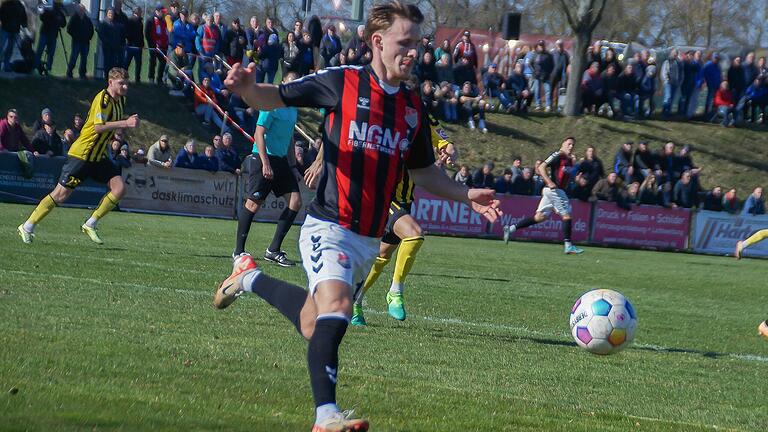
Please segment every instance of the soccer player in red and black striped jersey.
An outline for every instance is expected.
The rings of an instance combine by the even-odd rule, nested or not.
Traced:
[[[323,130],[323,171],[318,183],[316,199],[308,206],[308,214],[300,233],[300,251],[309,282],[308,290],[264,275],[249,255],[236,258],[234,272],[215,290],[214,305],[219,308],[227,307],[243,292],[253,292],[264,299],[284,315],[309,342],[307,360],[316,413],[314,432],[367,430],[369,422],[344,415],[335,403],[339,346],[348,326],[353,300],[379,251],[379,240],[384,230],[394,189],[406,169],[417,184],[438,195],[466,203],[493,223],[500,213],[492,190],[467,189],[453,182],[435,166],[428,121],[417,93],[407,89],[403,82],[409,78],[414,61],[409,53],[421,38],[420,27],[424,17],[416,6],[393,1],[372,7],[366,25],[366,40],[372,51],[372,60],[369,66],[330,68],[281,86],[254,83],[254,65],[244,68],[237,64],[228,74],[225,84],[251,107],[265,111],[285,106],[323,107],[326,112]]]
[[[572,223],[570,202],[565,192],[569,181],[574,159],[573,148],[576,140],[572,137],[568,137],[563,140],[560,149],[552,153],[537,169],[538,173],[546,184],[542,191],[542,197],[534,216],[504,227],[504,242],[508,243],[511,235],[516,231],[544,221],[550,217],[552,211],[561,216],[563,222],[564,242],[564,253],[569,254],[582,254],[583,250],[573,245],[571,241]],[[547,171],[548,167],[551,172],[551,178]]]

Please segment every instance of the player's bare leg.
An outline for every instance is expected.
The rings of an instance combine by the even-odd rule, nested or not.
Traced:
[[[736,259],[740,259],[743,255],[744,250],[750,246],[754,244],[758,243],[768,238],[768,229],[763,229],[756,232],[746,239],[747,240],[737,242],[735,253]]]

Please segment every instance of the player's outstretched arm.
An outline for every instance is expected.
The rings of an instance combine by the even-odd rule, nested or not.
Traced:
[[[500,202],[495,197],[495,191],[490,189],[469,189],[462,185],[455,182],[447,176],[436,165],[431,165],[425,168],[408,170],[416,184],[426,189],[430,192],[445,198],[465,203],[471,206],[473,210],[482,215],[491,222],[495,222],[502,213],[499,207]]]
[[[119,121],[109,122],[102,124],[94,125],[94,131],[98,134],[106,132],[111,130],[122,129],[128,129],[137,128],[140,124],[140,120],[138,114],[134,114],[127,119]]]
[[[267,111],[285,106],[279,92],[278,86],[270,84],[255,84],[255,73],[256,63],[251,63],[247,68],[238,63],[233,66],[228,72],[224,83],[226,87],[243,99],[247,105],[255,109]]]

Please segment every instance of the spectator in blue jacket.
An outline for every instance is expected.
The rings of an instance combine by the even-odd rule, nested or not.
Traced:
[[[695,114],[698,104],[698,97],[704,81],[702,70],[703,69],[702,62],[702,52],[697,50],[692,55],[691,61],[689,65],[690,71],[692,75],[693,87],[688,95],[686,115],[686,119],[691,119]]]
[[[232,146],[232,135],[229,133],[224,133],[222,137],[222,146],[216,150],[215,154],[218,159],[219,166],[218,167],[219,170],[229,172],[236,175],[240,174],[240,168],[241,162],[237,153]]]
[[[714,98],[716,93],[719,88],[722,81],[722,71],[719,64],[720,60],[720,56],[717,52],[713,52],[708,60],[704,65],[702,69],[703,80],[707,87],[707,97],[705,105],[705,117],[712,111]]]
[[[122,36],[123,32],[121,28],[115,21],[115,9],[109,8],[106,13],[106,18],[99,23],[97,32],[101,43],[103,58],[103,69],[105,77],[113,67],[118,67],[122,65],[121,53],[122,47]]]
[[[494,162],[488,161],[479,169],[473,174],[472,181],[473,186],[476,188],[495,189],[495,178],[492,172],[494,168]]]
[[[213,173],[219,171],[219,161],[215,154],[214,147],[211,145],[207,145],[204,151],[204,155],[197,158],[197,164],[193,169],[200,169],[208,171]]]
[[[513,173],[511,169],[507,168],[504,172],[502,176],[497,179],[494,186],[496,193],[501,194],[513,194]]]
[[[61,2],[54,2],[52,6],[44,6],[43,12],[40,16],[41,24],[37,48],[36,66],[41,73],[47,73],[52,67],[56,49],[58,33],[60,29],[65,27],[66,23],[66,19]],[[47,60],[43,69],[41,62],[44,50],[47,50]]]
[[[201,164],[198,160],[200,157],[196,151],[196,144],[194,140],[190,138],[185,145],[177,155],[174,163],[174,167],[182,168],[195,169]]]
[[[628,184],[632,182],[634,171],[632,160],[633,160],[633,142],[627,140],[616,153],[614,162],[613,171],[623,180]]]
[[[526,112],[532,101],[532,95],[529,89],[527,80],[523,72],[523,64],[517,61],[512,72],[508,77],[505,84],[505,90],[500,93],[500,100],[503,106],[509,110],[513,110],[519,112]]]
[[[175,47],[178,43],[182,43],[189,58],[190,67],[193,67],[195,62],[195,58],[192,53],[194,53],[196,33],[193,24],[188,21],[188,11],[185,9],[181,9],[179,13],[179,18],[173,23],[173,31],[171,35],[171,47]]]
[[[768,85],[763,78],[755,78],[752,83],[745,91],[741,99],[737,103],[735,110],[736,121],[741,122],[744,118],[745,114],[749,114],[750,119],[755,124],[759,119],[760,114],[764,112],[768,102]]]
[[[261,83],[265,82],[271,84],[273,83],[282,57],[282,48],[279,42],[278,34],[270,34],[267,41],[267,44],[262,47],[259,52],[258,57],[260,61],[259,65],[256,71],[256,83]]]
[[[742,215],[746,216],[749,215],[761,215],[765,214],[765,204],[764,200],[762,196],[763,191],[762,187],[756,187],[747,199],[744,204]]]

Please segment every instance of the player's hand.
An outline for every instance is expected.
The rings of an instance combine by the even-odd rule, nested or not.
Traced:
[[[489,222],[494,223],[503,212],[499,209],[500,201],[495,198],[495,191],[491,189],[475,189],[469,189],[467,196],[471,202],[472,209],[476,212],[484,216]]]
[[[262,168],[262,174],[264,178],[269,180],[273,179],[274,174],[270,164],[267,162],[268,163],[263,163]]]
[[[323,165],[321,160],[315,160],[307,169],[304,174],[304,181],[307,187],[311,189],[315,189],[318,181],[322,173]]]
[[[129,128],[136,128],[140,125],[140,120],[138,114],[134,114],[129,117],[126,121],[126,126]]]
[[[239,96],[243,96],[244,92],[255,84],[255,72],[256,64],[252,63],[247,67],[243,67],[240,63],[236,63],[228,72],[224,84],[231,91]]]
[[[235,170],[235,175],[240,175],[241,173],[241,168],[240,170],[239,168]]]
[[[440,152],[445,155],[444,163],[450,166],[454,166],[458,157],[458,153],[454,144],[450,143]]]

